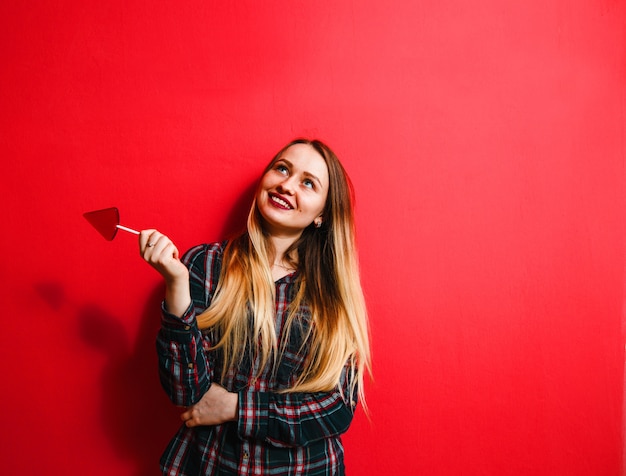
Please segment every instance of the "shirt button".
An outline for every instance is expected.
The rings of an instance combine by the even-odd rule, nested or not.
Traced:
[[[244,451],[243,456],[244,459],[248,459],[249,457],[249,453],[246,451]]]
[[[184,328],[184,330],[188,331],[189,329],[190,331],[190,326],[188,325],[187,324]]]
[[[188,366],[189,369],[193,369],[194,368],[194,364],[193,363],[189,363]]]

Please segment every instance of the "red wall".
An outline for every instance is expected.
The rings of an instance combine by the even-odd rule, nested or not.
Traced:
[[[321,137],[335,148],[355,181],[363,277],[372,319],[375,380],[368,388],[371,422],[361,412],[345,439],[350,475],[622,475],[625,157],[626,4],[618,0],[434,1],[412,2],[197,1],[173,2],[45,0],[37,2],[2,2],[0,9],[0,126],[2,221],[0,273],[3,311],[1,453],[2,474],[154,475],[158,456],[177,425],[177,416],[158,387],[154,343],[161,289],[157,275],[138,258],[134,236],[123,234],[107,243],[81,218],[84,211],[115,205],[121,209],[123,223],[134,228],[158,226],[185,249],[199,242],[219,239],[240,225],[256,177],[275,150],[296,135]]]

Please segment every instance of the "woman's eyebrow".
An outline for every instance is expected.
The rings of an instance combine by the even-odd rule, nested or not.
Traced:
[[[318,183],[320,187],[322,187],[322,183],[320,179],[315,175],[309,172],[305,171],[301,173],[303,175],[309,178],[310,178]],[[282,157],[276,161],[277,163],[282,162],[286,164],[290,169],[293,169],[293,164],[287,159],[283,157]]]
[[[317,182],[320,187],[322,187],[322,184],[319,178],[313,174],[305,171],[304,173],[303,171],[303,175]]]

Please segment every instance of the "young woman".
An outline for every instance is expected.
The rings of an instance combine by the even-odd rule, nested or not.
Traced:
[[[363,402],[363,375],[369,371],[369,345],[366,312],[359,276],[354,234],[352,185],[335,154],[322,141],[295,140],[282,149],[264,171],[249,213],[246,231],[234,240],[193,247],[180,260],[178,250],[170,240],[156,230],[142,230],[139,239],[141,256],[165,278],[166,288],[161,327],[157,340],[161,383],[172,401],[185,409],[181,416],[184,423],[160,459],[163,475],[344,475],[342,434],[349,428],[358,398]]]

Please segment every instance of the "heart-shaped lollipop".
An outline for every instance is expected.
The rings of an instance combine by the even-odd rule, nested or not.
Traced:
[[[106,240],[111,241],[115,238],[118,230],[122,230],[139,236],[139,231],[120,225],[120,219],[119,210],[115,207],[111,207],[105,209],[97,210],[84,213],[83,215],[87,220]]]

